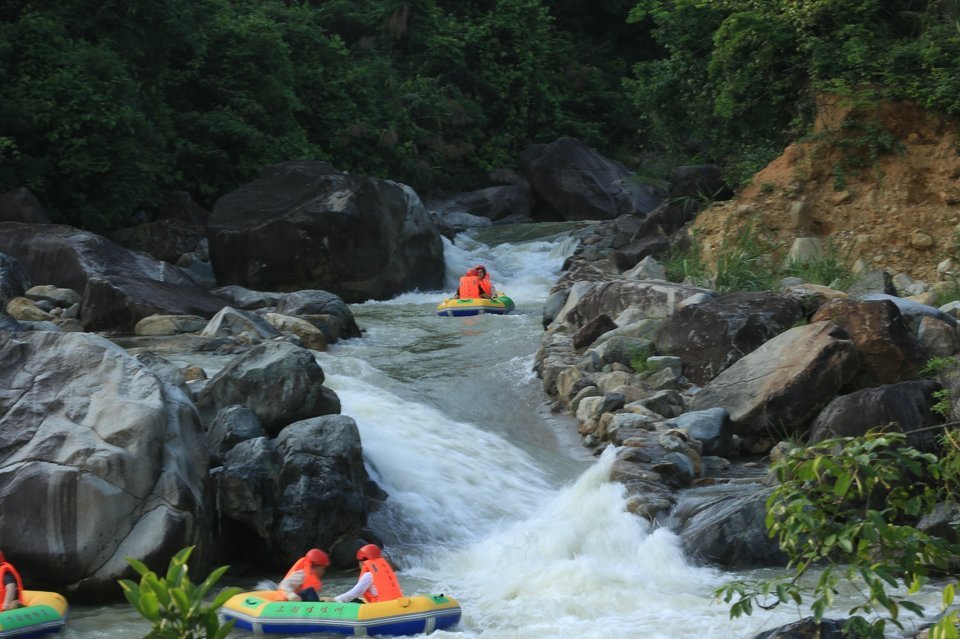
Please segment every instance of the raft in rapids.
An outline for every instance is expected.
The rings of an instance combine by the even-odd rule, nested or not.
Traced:
[[[503,294],[499,294],[494,299],[483,298],[466,298],[462,299],[453,297],[445,299],[436,307],[437,316],[450,316],[455,317],[472,316],[484,314],[506,314],[514,310],[515,306],[511,298]]]

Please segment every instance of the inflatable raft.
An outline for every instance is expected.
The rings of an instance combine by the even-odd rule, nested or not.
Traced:
[[[276,591],[255,591],[236,595],[227,601],[219,613],[224,620],[235,620],[235,628],[251,631],[256,634],[300,634],[325,632],[358,635],[414,635],[452,627],[460,621],[461,610],[457,600],[441,595],[412,596],[390,601],[371,603],[305,602],[276,601]]]
[[[23,594],[26,605],[17,609],[0,612],[0,639],[14,638],[23,639],[42,636],[53,633],[59,632],[64,625],[68,606],[64,597],[59,594],[51,592],[23,590]]]
[[[447,298],[438,305],[436,309],[437,315],[459,317],[486,314],[506,314],[515,309],[514,301],[504,294],[499,294],[494,299],[480,298]]]

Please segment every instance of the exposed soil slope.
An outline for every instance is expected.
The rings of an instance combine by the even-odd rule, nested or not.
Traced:
[[[771,234],[787,251],[796,237],[819,237],[826,243],[828,237],[837,251],[852,263],[859,259],[872,268],[884,268],[894,275],[901,272],[929,283],[937,281],[937,264],[956,254],[955,236],[960,230],[960,151],[956,121],[902,102],[868,110],[853,107],[838,98],[825,98],[820,101],[819,115],[813,135],[788,147],[781,156],[755,175],[752,183],[733,200],[710,207],[698,216],[693,228],[709,261],[714,257],[725,233],[730,238],[752,223],[757,231]]]

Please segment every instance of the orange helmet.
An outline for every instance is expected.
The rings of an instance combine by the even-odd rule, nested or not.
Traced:
[[[374,544],[367,544],[358,549],[357,554],[357,559],[361,561],[376,559],[382,557],[379,547]]]
[[[477,270],[474,268],[470,268],[472,269],[467,270],[466,275],[469,276],[477,276],[478,274]]]
[[[477,275],[479,275],[479,271],[483,271],[483,273],[486,273],[487,271],[484,265],[478,265],[474,267],[474,270],[478,271]]]
[[[328,554],[318,549],[314,548],[307,551],[305,557],[310,564],[326,567],[330,565]]]

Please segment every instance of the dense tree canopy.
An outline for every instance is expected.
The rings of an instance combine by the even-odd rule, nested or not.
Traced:
[[[685,147],[690,152],[715,159],[730,157],[769,159],[788,141],[805,132],[817,93],[834,91],[861,100],[911,99],[927,107],[960,115],[960,3],[955,0],[642,0],[631,10],[631,22],[653,21],[652,37],[663,46],[665,54],[653,60],[638,62],[625,86],[652,135],[665,147]],[[666,108],[671,104],[684,104],[684,110]]]
[[[913,100],[955,114],[960,111],[960,1],[941,0],[381,0],[0,0],[0,79],[6,87],[0,106],[0,192],[25,185],[39,195],[56,219],[97,229],[124,225],[136,211],[151,212],[164,191],[187,190],[204,205],[251,177],[265,164],[296,158],[326,159],[341,169],[388,177],[425,189],[470,188],[486,169],[513,165],[525,146],[563,135],[576,136],[606,153],[628,159],[640,151],[670,150],[685,160],[710,160],[733,166],[744,158],[762,161],[804,130],[817,91],[836,91]]]

